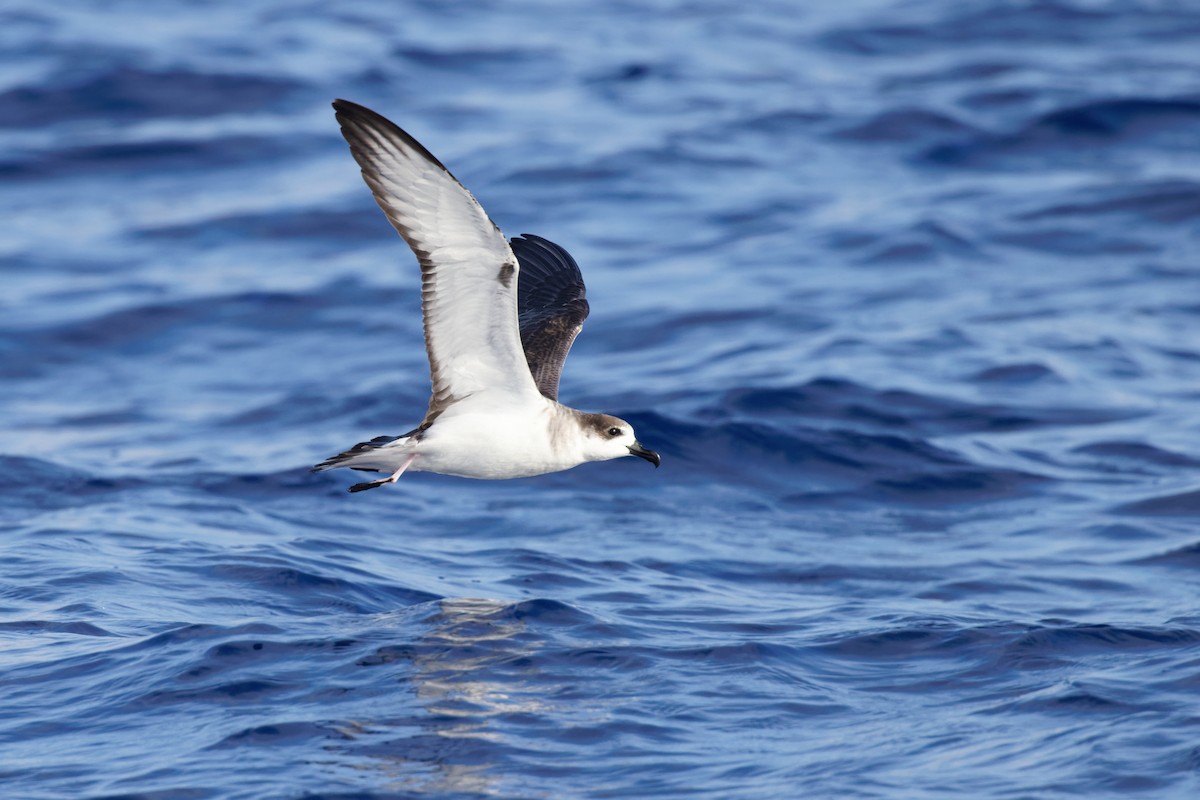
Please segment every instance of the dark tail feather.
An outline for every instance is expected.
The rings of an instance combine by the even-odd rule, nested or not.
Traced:
[[[339,454],[331,457],[313,467],[309,472],[317,472],[322,471],[340,466],[346,460],[370,450],[376,449],[404,437],[386,436],[379,436],[367,442],[362,442]]]

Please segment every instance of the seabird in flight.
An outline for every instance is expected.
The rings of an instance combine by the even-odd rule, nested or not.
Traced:
[[[348,491],[355,492],[395,482],[406,471],[425,471],[477,479],[508,479],[561,471],[583,463],[634,455],[659,466],[660,456],[639,443],[630,424],[612,415],[581,412],[557,402],[559,378],[566,356],[589,311],[583,280],[576,262],[561,246],[527,233],[508,241],[468,190],[414,138],[381,115],[352,102],[338,100],[333,103],[342,132],[379,206],[416,255],[421,269],[424,334],[433,388],[424,420],[415,429],[399,437],[383,436],[361,443],[314,466],[313,472],[341,467],[388,474],[382,479],[352,485]]]

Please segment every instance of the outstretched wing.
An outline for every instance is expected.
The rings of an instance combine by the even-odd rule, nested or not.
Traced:
[[[524,398],[536,397],[537,390],[526,367],[517,321],[518,262],[501,232],[466,188],[423,146],[393,123],[369,109],[342,99],[333,103],[341,129],[379,206],[416,255],[422,272],[422,303],[426,347],[430,364],[432,389],[427,422],[453,403],[482,390],[500,391]]]
[[[565,359],[589,312],[584,282],[576,261],[561,247],[543,238],[528,233],[511,240],[510,245],[520,264],[518,300],[520,336],[529,370],[538,389],[548,399],[557,400],[559,380]]]

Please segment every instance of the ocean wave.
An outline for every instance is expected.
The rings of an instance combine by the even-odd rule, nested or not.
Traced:
[[[17,4],[0,12],[1,209],[9,220],[0,326],[0,612],[5,794],[16,796],[254,797],[283,795],[444,797],[1039,796],[1048,794],[1188,796],[1195,783],[1194,718],[1200,631],[1189,582],[1200,560],[1195,527],[1200,479],[1194,255],[1200,191],[1195,175],[1197,11],[1143,0],[952,3],[851,0],[838,4],[650,3],[598,10],[425,2],[334,10],[283,2],[179,4],[150,18],[134,4]],[[310,474],[309,465],[357,440],[411,429],[429,400],[416,265],[362,185],[327,105],[338,96],[367,103],[414,130],[477,194],[504,231],[537,230],[567,246],[583,265],[593,310],[564,373],[563,399],[623,416],[664,459],[660,470],[632,458],[514,482],[467,481],[417,472],[378,492],[347,494],[350,473]]]
[[[114,122],[164,118],[198,118],[260,110],[281,105],[297,90],[298,84],[287,79],[249,74],[219,74],[181,70],[154,70],[130,66],[117,66],[109,70],[81,77],[77,74],[68,74],[55,81],[46,81],[10,89],[0,93],[0,128],[21,128],[79,122],[89,118]]]

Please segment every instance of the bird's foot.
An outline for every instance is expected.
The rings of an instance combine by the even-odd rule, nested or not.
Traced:
[[[389,477],[373,481],[365,482],[356,484],[349,487],[348,491],[353,493],[379,487],[389,483],[395,483],[405,471],[416,459],[417,455],[413,454],[393,473]]]

